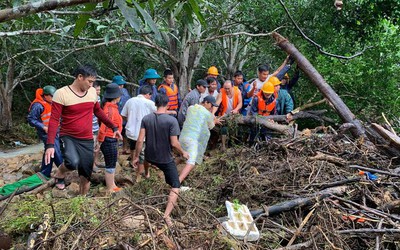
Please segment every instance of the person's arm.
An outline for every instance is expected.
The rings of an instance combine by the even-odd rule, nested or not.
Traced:
[[[284,67],[288,62],[289,58],[289,54],[280,66],[271,76],[277,76],[277,75]]]
[[[145,128],[141,128],[139,134],[138,138],[136,143],[135,150],[134,158],[132,164],[136,166],[139,161],[139,157],[141,150],[142,152],[143,144],[144,140],[146,131],[145,132]]]
[[[183,149],[180,144],[177,136],[170,136],[171,146],[175,148],[184,158],[189,159],[189,154],[185,151]]]
[[[212,110],[212,114],[215,114],[217,112],[222,101],[222,93],[219,93],[216,100],[216,104],[219,106],[215,107],[213,105]]]
[[[238,104],[236,108],[232,110],[233,115],[234,114],[238,114],[239,113],[241,109],[243,104],[242,99],[242,95],[240,91],[241,90],[237,90],[239,91],[238,96]]]
[[[249,114],[252,115],[257,115],[258,113],[258,98],[256,97],[254,97],[252,101],[252,103]]]
[[[159,89],[158,88],[158,92],[166,95],[166,89],[161,85]]]
[[[27,118],[29,125],[39,130],[43,131],[47,133],[47,127],[46,129],[41,119],[41,114],[43,113],[44,109],[44,107],[39,103],[34,103],[31,108]]]
[[[287,72],[290,70],[291,66],[290,64],[286,64],[278,73],[276,76],[279,80],[282,80]]]
[[[253,97],[255,89],[256,89],[257,83],[255,79],[251,82],[248,83],[252,85],[252,89],[251,87],[250,91],[248,91],[247,96],[247,98]]]
[[[287,114],[291,112],[294,108],[294,106],[293,101],[291,97],[287,91],[284,92],[286,93],[285,100],[285,111],[284,109],[285,114]]]

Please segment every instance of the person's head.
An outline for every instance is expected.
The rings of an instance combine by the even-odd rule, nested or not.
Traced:
[[[234,77],[233,81],[234,79],[234,85],[237,86],[238,86],[243,83],[243,81],[244,77],[242,71],[239,70],[235,72],[233,76]]]
[[[268,77],[270,68],[269,67],[267,64],[263,64],[258,67],[258,77],[261,82],[264,82]]]
[[[93,86],[96,90],[97,97],[98,96],[100,96],[101,88],[99,81],[95,81],[93,84]]]
[[[207,77],[206,81],[209,86],[209,88],[208,86],[209,92],[213,92],[217,90],[217,83],[216,78],[212,77]]]
[[[157,79],[161,78],[158,74],[156,70],[151,68],[146,70],[143,78],[149,85],[155,85],[157,80]]]
[[[150,100],[151,98],[151,96],[153,92],[152,87],[148,85],[143,85],[145,86],[142,86],[139,92],[139,94],[143,95],[145,98]]]
[[[55,92],[56,92],[56,88],[54,86],[48,85],[43,87],[43,98],[46,102],[51,103]]]
[[[216,66],[213,66],[209,67],[209,68],[207,72],[207,75],[208,77],[212,77],[217,78],[217,77],[219,74],[218,70]]]
[[[169,97],[167,95],[160,93],[158,93],[155,100],[155,104],[157,108],[163,107],[167,107],[169,101]]]
[[[201,94],[205,92],[207,87],[209,87],[209,86],[205,80],[201,79],[197,81],[196,84],[196,89],[197,89],[200,94],[201,92]]]
[[[288,83],[290,79],[288,74],[286,73],[281,81],[281,85],[284,85]]]
[[[90,87],[92,87],[94,82],[95,82],[97,75],[96,69],[92,66],[87,64],[83,65],[79,65],[74,71],[72,75],[76,78],[74,82],[76,82],[80,89],[87,91]]]
[[[118,88],[123,88],[126,83],[126,82],[123,77],[124,76],[118,75],[117,75],[113,77],[112,82],[113,83],[117,84],[120,87]]]
[[[281,82],[276,76],[272,76],[268,81],[269,83],[270,81],[273,85],[276,93],[277,92],[280,90],[280,86]]]
[[[269,81],[265,83],[264,84],[261,89],[262,93],[263,96],[265,100],[268,100],[273,94],[275,90],[273,84]]]
[[[233,93],[233,84],[231,80],[226,80],[224,83],[223,87],[227,95],[232,95]]]
[[[205,108],[211,112],[212,108],[214,107],[218,107],[217,103],[216,105],[216,100],[213,96],[209,95],[205,97],[204,97],[203,101],[201,103]]]
[[[122,94],[120,90],[119,85],[115,83],[111,83],[106,85],[104,93],[104,98],[106,102],[115,102],[115,103],[119,102],[120,98]]]
[[[172,70],[168,69],[164,71],[164,81],[168,86],[169,84],[169,86],[173,84],[174,80],[174,75]]]

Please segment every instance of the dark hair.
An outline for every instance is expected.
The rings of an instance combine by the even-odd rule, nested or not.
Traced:
[[[90,76],[95,77],[97,77],[97,73],[95,68],[94,67],[94,66],[87,64],[83,65],[79,65],[74,71],[72,75],[76,78],[79,76],[77,75],[83,75],[85,78]]]
[[[169,101],[169,97],[167,95],[160,93],[158,93],[155,100],[155,104],[157,108],[160,107],[165,107],[167,106]]]
[[[95,81],[93,84],[93,88],[94,86],[95,88],[100,86],[100,82],[99,81]]]
[[[139,91],[139,94],[143,95],[152,94],[153,91],[151,86],[147,85],[145,85],[141,87]]]
[[[164,77],[166,77],[170,75],[174,75],[172,70],[168,69],[167,68],[164,72]]]
[[[234,73],[233,77],[242,76],[244,76],[243,72],[239,70],[238,70]]]
[[[206,80],[208,85],[209,85],[215,81],[216,81],[216,78],[212,77],[207,77],[207,79]]]
[[[261,73],[267,71],[271,70],[270,69],[270,67],[266,64],[262,64],[264,65],[259,65],[258,68],[258,72]]]

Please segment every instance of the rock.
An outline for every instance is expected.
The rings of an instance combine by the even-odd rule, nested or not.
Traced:
[[[129,229],[136,229],[144,226],[145,218],[143,215],[138,215],[136,216],[129,216],[125,218],[120,221],[122,227],[125,227]]]
[[[11,244],[12,240],[10,236],[4,232],[0,231],[0,249],[9,249],[11,248]]]
[[[67,192],[69,196],[74,197],[78,195],[79,195],[79,184],[74,182],[73,182],[66,188],[67,190]]]
[[[66,189],[64,190],[59,190],[58,188],[54,187],[52,190],[52,194],[53,198],[69,198],[69,197],[68,193]]]
[[[4,180],[1,180],[0,178],[0,187],[1,187],[5,185]]]

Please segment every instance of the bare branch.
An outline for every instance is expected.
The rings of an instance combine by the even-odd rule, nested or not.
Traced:
[[[297,24],[289,12],[282,0],[279,0],[280,3],[283,7],[286,13],[290,19],[293,24],[299,32],[303,38],[304,38],[318,49],[318,51],[322,54],[337,58],[341,59],[345,59],[348,60],[354,58],[363,54],[367,49],[372,48],[372,46],[365,47],[362,51],[358,52],[351,56],[346,56],[338,55],[327,52],[323,50],[322,46],[317,43],[307,36]]]
[[[97,3],[105,1],[103,0],[42,0],[23,5],[15,8],[11,8],[0,10],[0,22],[3,22],[23,17],[32,14],[64,7],[77,5],[85,3]]]
[[[282,28],[283,27],[279,27],[268,33],[257,33],[255,34],[242,31],[243,32],[238,32],[226,34],[209,37],[205,39],[196,40],[192,41],[188,41],[188,43],[202,43],[226,37],[230,37],[243,35],[251,37],[260,37],[271,36],[273,32],[274,32]]]

